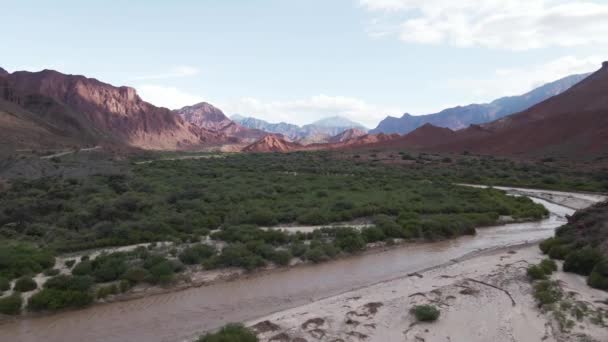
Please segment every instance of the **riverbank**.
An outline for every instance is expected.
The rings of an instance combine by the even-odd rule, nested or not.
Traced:
[[[526,275],[526,266],[539,262],[543,257],[535,244],[485,253],[463,260],[456,260],[450,264],[346,293],[248,322],[259,334],[261,341],[435,341],[605,341],[608,337],[608,330],[605,326],[593,323],[591,317],[584,317],[571,328],[564,330],[552,314],[540,312],[533,296],[532,286]],[[608,296],[605,292],[591,289],[576,276],[559,272],[553,276],[562,282],[562,287],[574,295],[577,301],[587,303],[589,311],[607,310],[608,306],[605,301]],[[441,310],[440,318],[435,323],[418,323],[409,311],[414,305],[433,304]]]

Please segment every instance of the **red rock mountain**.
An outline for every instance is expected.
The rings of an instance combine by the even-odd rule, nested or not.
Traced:
[[[282,153],[291,152],[299,150],[302,150],[303,146],[299,144],[287,141],[280,136],[273,134],[269,134],[254,143],[243,148],[242,152],[259,153],[278,152]]]
[[[227,139],[221,134],[190,124],[168,109],[157,107],[141,99],[132,87],[116,87],[91,78],[75,75],[67,75],[51,70],[45,70],[40,72],[16,72],[2,76],[5,91],[4,101],[20,107],[38,120],[47,123],[68,135],[78,132],[73,138],[78,141],[85,137],[96,142],[124,144],[130,146],[147,149],[170,150],[188,148],[204,145],[221,143]],[[13,98],[9,98],[9,91],[13,94]]]
[[[486,154],[511,155],[527,155],[534,156],[553,155],[572,157],[601,154],[608,151],[608,61],[601,69],[563,93],[538,104],[522,112],[508,116],[490,123],[481,125],[473,125],[466,129],[450,133],[446,133],[439,137],[436,129],[432,135],[436,138],[424,137],[423,132],[413,132],[403,138],[403,146],[417,145],[430,150],[458,152],[467,151]],[[415,133],[418,137],[413,139],[410,135]],[[415,145],[414,140],[421,143]]]
[[[252,142],[264,137],[268,133],[255,129],[246,128],[228,118],[221,110],[206,102],[202,102],[191,106],[187,106],[174,111],[177,115],[181,116],[184,120],[201,128],[220,133],[233,139],[248,142]]]
[[[363,136],[367,135],[366,131],[359,129],[355,128],[351,128],[346,130],[338,135],[334,136],[329,139],[329,143],[335,143],[346,142]]]

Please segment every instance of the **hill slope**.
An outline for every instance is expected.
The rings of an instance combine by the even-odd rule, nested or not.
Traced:
[[[454,130],[462,129],[472,124],[480,124],[492,121],[508,115],[522,111],[551,97],[562,93],[574,85],[586,78],[590,74],[582,74],[580,75],[572,75],[544,85],[520,96],[514,96],[501,98],[487,104],[474,104],[446,109],[438,113],[425,115],[414,116],[406,113],[400,118],[392,117],[388,117],[379,123],[378,127],[372,130],[371,133],[393,133],[406,134],[427,123],[440,127],[445,127]]]

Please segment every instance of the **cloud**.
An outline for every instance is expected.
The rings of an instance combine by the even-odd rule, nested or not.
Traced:
[[[132,78],[131,80],[152,80],[165,79],[186,77],[195,76],[201,73],[198,68],[190,66],[178,66],[170,69],[168,72],[149,75],[140,76]]]
[[[363,124],[368,127],[375,127],[379,121],[389,114],[399,113],[399,109],[370,104],[360,99],[350,97],[338,96],[317,95],[306,99],[301,99],[289,101],[264,101],[254,98],[249,97],[240,99],[236,101],[222,105],[222,107],[227,113],[234,114],[236,113],[247,116],[252,116],[272,122],[286,122],[298,124],[307,124],[322,118],[334,116],[342,116]]]
[[[138,93],[142,99],[155,105],[173,109],[177,109],[204,101],[202,97],[184,92],[174,87],[161,86],[161,85],[144,84],[136,87]]]
[[[391,30],[378,18],[373,18],[368,31],[372,37],[394,35],[404,42],[435,45],[444,44],[461,47],[481,46],[491,48],[513,50],[526,50],[553,46],[564,47],[585,46],[608,43],[608,4],[589,1],[559,0],[358,0],[361,6],[384,19],[399,16],[399,25],[390,25]]]
[[[566,56],[541,64],[515,68],[500,68],[496,70],[486,78],[464,78],[447,80],[446,86],[451,89],[469,89],[469,90],[475,101],[488,101],[502,96],[506,96],[522,94],[546,83],[551,82],[570,75],[592,72],[600,68],[603,58],[600,55],[583,57]]]

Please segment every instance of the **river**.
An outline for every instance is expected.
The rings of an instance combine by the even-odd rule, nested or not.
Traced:
[[[126,341],[180,341],[189,340],[203,331],[216,328],[226,323],[249,320],[331,296],[391,279],[406,276],[410,273],[441,265],[461,257],[474,254],[484,250],[506,247],[539,240],[552,236],[555,228],[566,222],[566,215],[571,215],[575,210],[532,196],[535,202],[543,204],[550,212],[550,216],[538,222],[513,224],[479,229],[476,236],[466,236],[452,240],[435,243],[411,244],[381,252],[350,257],[321,264],[303,266],[266,273],[230,282],[165,294],[124,302],[96,305],[86,309],[59,313],[45,317],[23,319],[0,325],[0,341],[47,342],[70,342],[93,341],[121,342]]]

